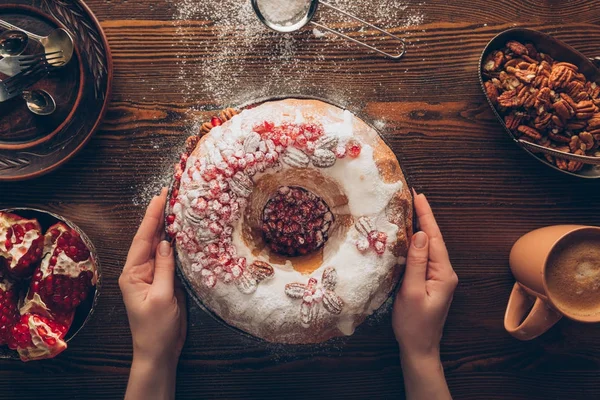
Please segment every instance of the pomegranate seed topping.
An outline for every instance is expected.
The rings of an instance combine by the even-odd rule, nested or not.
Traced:
[[[375,242],[374,247],[377,253],[381,255],[382,254],[385,252],[385,244],[381,242],[377,241],[379,242]]]
[[[211,164],[207,166],[203,174],[203,176],[204,180],[208,182],[215,178],[216,178],[218,172],[216,166]]]
[[[347,152],[346,147],[342,146],[337,146],[334,151],[334,155],[335,154],[337,158],[341,159],[345,157]]]
[[[169,225],[174,223],[176,218],[177,217],[173,214],[171,214],[167,216],[166,221],[168,225],[169,223]]]
[[[248,166],[254,165],[255,161],[256,163],[255,155],[251,153],[249,153],[245,155],[245,160]]]
[[[227,164],[233,169],[234,169],[238,168],[239,164],[238,163],[238,159],[232,156],[227,159]]]
[[[308,141],[304,135],[303,134],[296,136],[296,144],[301,147],[305,147]]]
[[[212,243],[207,246],[207,251],[209,254],[216,255],[219,253],[219,248],[217,244],[213,243]]]
[[[230,177],[234,175],[235,173],[234,169],[230,167],[228,167],[224,169],[223,172],[226,177]]]
[[[262,221],[262,229],[265,239],[271,250],[277,253],[289,256],[295,256],[308,254],[320,248],[326,241],[333,216],[325,202],[314,194],[300,187],[284,187],[279,188],[278,193],[268,201],[263,211]]]
[[[211,119],[211,123],[213,126],[214,127],[222,125],[222,121],[216,116],[213,116]]]
[[[378,231],[374,230],[370,232],[369,232],[367,236],[368,241],[372,244],[376,242],[378,237]]]
[[[360,154],[362,146],[358,142],[354,141],[350,141],[347,145],[347,152],[349,156],[353,158],[357,158]]]
[[[263,161],[265,157],[265,156],[264,152],[260,151],[255,152],[254,155],[256,161],[259,162]]]
[[[180,164],[182,170],[185,169],[188,157],[188,154],[186,153],[184,153],[181,155]]]
[[[215,234],[220,234],[223,230],[222,226],[217,222],[216,221],[210,223],[209,226],[210,231]]]
[[[194,208],[201,213],[205,212],[206,211],[208,207],[208,203],[207,200],[201,197],[199,198],[198,198]]]

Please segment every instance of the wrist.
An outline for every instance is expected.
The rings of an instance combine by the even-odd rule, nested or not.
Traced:
[[[139,364],[142,364],[155,367],[156,368],[160,368],[164,366],[168,368],[175,368],[178,363],[180,352],[174,351],[169,352],[165,348],[165,351],[159,351],[155,348],[149,351],[134,345],[133,352],[133,360]]]
[[[401,352],[400,356],[401,360],[401,364],[404,371],[410,371],[419,375],[424,374],[430,374],[439,370],[443,370],[440,357],[439,350],[432,350],[432,351],[424,353]]]
[[[149,399],[153,398],[168,399],[174,399],[175,393],[175,386],[177,366],[167,362],[163,362],[155,358],[148,358],[144,356],[134,354],[128,385],[126,396],[126,400]]]

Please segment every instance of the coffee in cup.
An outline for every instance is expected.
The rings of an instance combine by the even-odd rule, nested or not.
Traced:
[[[510,254],[510,268],[516,280],[510,296],[505,315],[504,326],[508,333],[521,340],[530,340],[544,333],[564,316],[579,322],[595,323],[600,322],[600,227],[573,225],[557,225],[538,229],[522,236],[514,245]]]
[[[587,317],[600,314],[600,232],[593,230],[585,230],[576,232],[560,241],[549,256],[545,272],[545,278],[549,294],[555,307],[565,314],[576,316]]]

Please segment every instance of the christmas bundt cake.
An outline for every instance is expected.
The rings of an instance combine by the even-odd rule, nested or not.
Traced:
[[[412,230],[412,199],[396,157],[373,129],[348,111],[317,100],[286,99],[264,103],[238,113],[230,108],[202,126],[203,136],[189,137],[187,149],[176,168],[175,180],[166,214],[168,234],[174,239],[181,273],[202,303],[229,324],[268,341],[280,343],[317,343],[336,336],[350,335],[365,318],[384,303],[400,279]]]

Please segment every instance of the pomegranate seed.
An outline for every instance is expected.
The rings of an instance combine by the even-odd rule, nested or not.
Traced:
[[[330,224],[324,224],[324,215],[330,212],[324,201],[312,193],[300,187],[283,187],[278,190],[277,194],[270,199],[263,210],[262,221],[262,229],[265,241],[273,252],[290,256],[304,255],[314,251],[323,245],[327,237]]]
[[[214,127],[222,125],[222,121],[217,116],[213,116],[211,119],[211,123],[213,126]]]
[[[341,159],[345,157],[347,152],[346,147],[342,146],[337,146],[334,151],[334,155],[335,154],[337,158]]]
[[[296,144],[301,147],[302,147],[306,146],[307,142],[308,142],[306,138],[303,134],[296,136]]]
[[[347,152],[349,156],[353,158],[357,158],[360,154],[361,150],[361,146],[358,142],[354,141],[350,141],[347,145]]]
[[[245,155],[245,160],[248,166],[254,165],[255,161],[256,163],[255,155],[251,153],[249,153]]]

